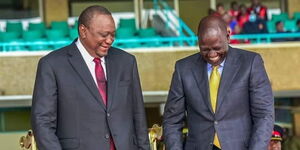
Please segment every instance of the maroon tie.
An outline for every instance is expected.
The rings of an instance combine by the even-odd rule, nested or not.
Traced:
[[[98,90],[103,100],[103,102],[106,106],[107,104],[107,98],[106,85],[106,81],[105,74],[103,68],[101,64],[101,62],[100,58],[94,58],[95,66],[95,73],[98,86]],[[115,146],[112,138],[110,138],[110,150],[115,150]]]
[[[102,67],[100,58],[94,58],[95,66],[95,73],[98,86],[98,90],[103,100],[103,102],[106,106],[107,104],[107,98],[106,85],[106,81],[104,72],[103,67]]]

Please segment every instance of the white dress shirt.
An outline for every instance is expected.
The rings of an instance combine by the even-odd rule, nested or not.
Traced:
[[[78,39],[75,44],[76,44],[76,45],[80,52],[86,64],[87,65],[90,72],[94,80],[97,86],[97,82],[95,72],[95,62],[93,61],[94,57],[91,56],[87,51],[82,44],[80,40],[80,38],[78,38]],[[101,58],[101,64],[103,68],[105,76],[106,80],[107,79],[106,72],[105,61],[105,57],[101,57],[100,60]]]

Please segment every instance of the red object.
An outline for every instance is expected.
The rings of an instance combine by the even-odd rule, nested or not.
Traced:
[[[106,80],[104,70],[101,64],[101,62],[100,58],[94,58],[95,66],[95,73],[98,86],[98,90],[102,98],[104,104],[107,105],[107,95],[106,84]],[[116,150],[114,142],[112,138],[110,138],[110,150]]]
[[[103,67],[102,67],[100,58],[94,58],[95,66],[95,73],[98,86],[98,90],[102,98],[104,104],[107,105],[107,100],[106,85],[106,81],[104,72]]]
[[[262,5],[255,7],[251,7],[247,9],[248,14],[251,14],[251,11],[254,11],[259,18],[266,20],[267,18],[267,7],[266,7]]]
[[[228,12],[230,16],[234,17],[235,18],[239,15],[239,11],[231,9],[228,11]]]
[[[249,21],[249,14],[245,14],[243,15],[239,14],[241,15],[238,15],[237,20],[240,27],[243,28],[243,25],[247,22]]]

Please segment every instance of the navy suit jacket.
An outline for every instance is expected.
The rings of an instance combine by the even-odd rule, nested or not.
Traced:
[[[193,55],[178,61],[176,63],[172,81],[164,113],[163,128],[166,145],[167,150],[211,150],[215,132],[217,132],[221,144],[222,150],[266,150],[270,139],[274,121],[274,110],[273,97],[270,83],[265,70],[261,56],[256,53],[229,47],[221,77],[218,93],[216,113],[213,112],[210,101],[208,76],[207,73],[207,63],[199,53]],[[184,125],[184,119],[187,123],[188,135],[184,146],[182,139],[182,129]]]
[[[150,150],[146,121],[144,106],[139,78],[136,61],[134,56],[119,49],[111,47],[106,58],[108,104],[105,106],[99,93],[96,84],[75,43],[70,45],[52,52],[40,60],[38,66],[34,91],[33,95],[32,114],[32,124],[38,148],[41,150],[59,150],[63,149],[90,150],[109,150],[109,142],[111,137],[113,139],[117,150]]]

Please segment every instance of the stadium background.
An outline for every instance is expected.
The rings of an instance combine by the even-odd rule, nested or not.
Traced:
[[[17,51],[13,52],[0,52],[0,141],[1,149],[6,150],[15,150],[19,149],[18,144],[19,137],[25,134],[30,127],[30,111],[31,97],[34,82],[37,63],[40,57],[46,55],[49,51]],[[233,45],[236,47],[242,48],[260,53],[264,59],[266,68],[271,81],[273,90],[275,95],[276,117],[276,122],[289,130],[288,133],[292,136],[300,136],[300,69],[300,42],[280,42],[278,43],[246,44]],[[174,67],[175,61],[179,59],[199,51],[197,46],[183,46],[152,48],[126,48],[126,50],[136,56],[145,98],[146,109],[149,127],[155,123],[161,124],[161,114]],[[83,9],[90,5],[97,4],[108,7],[113,13],[132,12],[137,16],[135,20],[142,20],[140,13],[141,9],[149,9],[153,8],[153,0],[47,0],[1,0],[0,5],[0,21],[4,22],[11,19],[40,18],[49,26],[52,21],[62,21],[72,17],[76,18]],[[195,32],[199,21],[202,17],[206,16],[209,8],[215,8],[216,3],[220,2],[224,3],[225,8],[229,8],[231,0],[168,0],[169,5],[179,13],[179,17],[186,23],[193,32]],[[269,8],[279,9],[283,12],[287,12],[291,17],[294,12],[300,12],[300,0],[262,0],[262,3]],[[242,0],[238,3],[243,3],[249,6],[250,0]],[[138,28],[143,23],[137,23]]]

